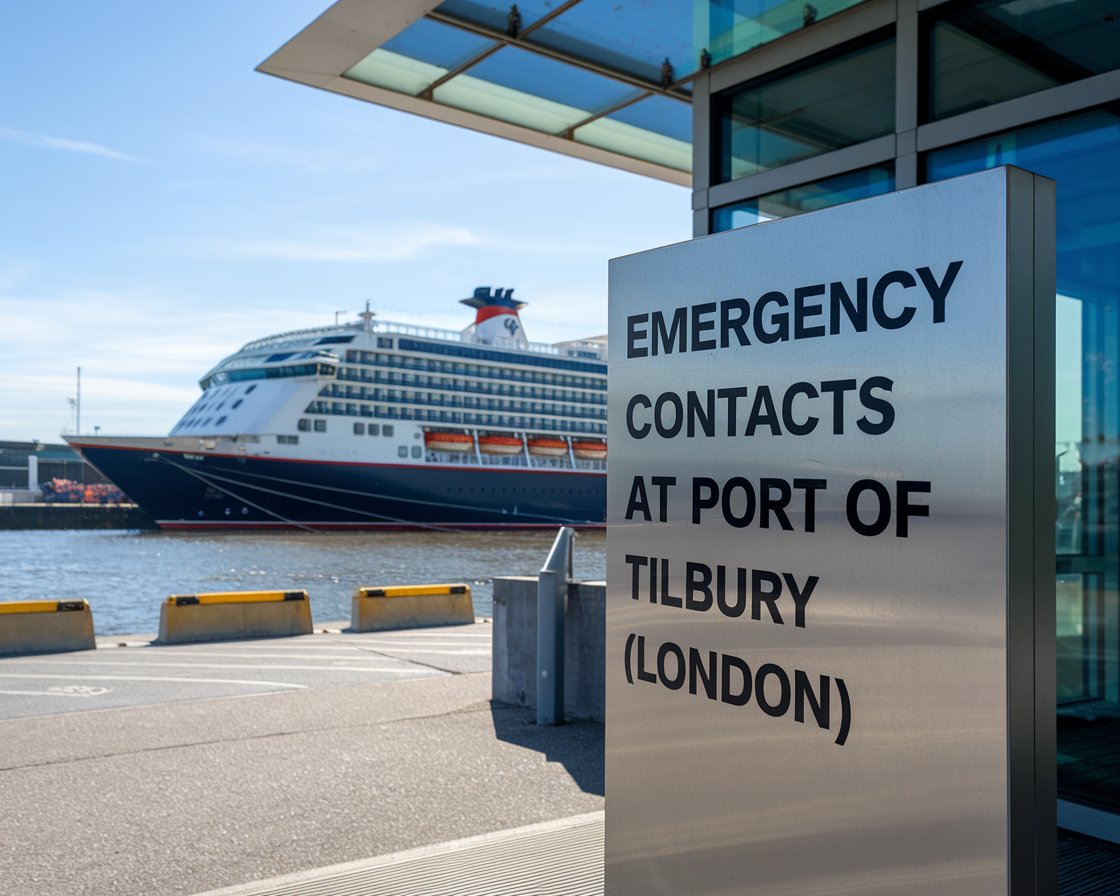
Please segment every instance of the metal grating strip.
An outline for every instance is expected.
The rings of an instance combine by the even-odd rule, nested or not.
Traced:
[[[199,896],[492,896],[499,893],[503,896],[604,896],[604,821],[602,812],[588,814],[375,858],[211,892]]]
[[[1114,845],[1073,835],[1062,831],[1058,835],[1058,896],[1116,896],[1120,891],[1120,848]]]

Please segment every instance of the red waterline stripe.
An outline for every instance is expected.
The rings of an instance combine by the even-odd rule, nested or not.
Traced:
[[[297,530],[301,528],[326,529],[341,531],[349,530],[414,531],[425,531],[433,529],[442,529],[454,531],[469,530],[483,531],[552,530],[561,525],[580,530],[599,530],[607,528],[605,523],[561,523],[514,524],[488,523],[473,524],[455,523],[417,523],[413,524],[395,523],[342,523],[307,521],[288,523],[277,521],[262,521],[254,523],[215,521],[157,521],[157,525],[162,529],[186,530],[191,529],[237,529],[241,530],[270,529]]]
[[[606,471],[571,470],[550,468],[516,468],[504,467],[496,468],[485,466],[433,464],[402,464],[321,460],[286,457],[217,453],[209,451],[203,454],[183,449],[151,448],[130,446],[78,445],[74,443],[74,447],[86,447],[94,450],[117,451],[132,451],[179,457],[190,455],[206,458],[219,458],[252,461],[282,462],[287,463],[362,468],[399,469],[420,471],[438,470],[465,472],[537,474],[547,473],[551,474],[600,477],[606,475]]]

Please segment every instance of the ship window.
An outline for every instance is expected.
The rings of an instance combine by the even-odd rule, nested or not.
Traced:
[[[387,348],[391,349],[393,346],[393,341],[391,337],[378,337],[377,344],[379,348]]]
[[[394,426],[391,424],[386,424],[382,426],[382,435],[389,437],[393,436],[394,432]]]
[[[411,446],[411,454],[413,458],[420,458],[422,454],[422,450],[420,446],[416,445]]]
[[[296,435],[278,435],[276,438],[278,444],[298,444],[300,438]]]
[[[365,423],[355,422],[353,425],[353,430],[354,434],[361,435],[365,435]]]
[[[224,416],[219,417],[217,421],[216,420],[216,425],[221,425],[225,423],[227,419],[227,415],[222,415]]]
[[[370,436],[380,436],[380,424],[370,423],[367,428],[367,434]]]
[[[300,418],[297,424],[299,431],[310,431],[310,420],[306,418]]]
[[[238,399],[231,404],[231,409],[235,409],[239,407],[243,403],[243,399]]]
[[[317,432],[326,432],[327,421],[323,420],[314,420],[314,430]]]
[[[404,458],[408,456],[408,446],[400,445],[398,448],[398,457]]]

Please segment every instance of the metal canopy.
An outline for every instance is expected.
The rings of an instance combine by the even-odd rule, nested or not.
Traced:
[[[649,4],[606,3],[601,0],[524,0],[516,5],[490,0],[448,0],[439,6],[423,0],[391,0],[375,3],[341,0],[257,67],[261,72],[687,186],[691,183],[691,97],[688,83],[699,68],[699,54],[692,49],[692,5],[668,1]]]
[[[859,0],[818,0],[816,9],[799,0],[717,0],[691,3],[669,0],[521,0],[515,5],[505,0],[393,0],[340,0],[259,66],[257,70],[283,78],[687,186],[691,184],[692,150],[691,81],[701,70],[810,24],[805,8],[820,19],[852,5]]]
[[[504,0],[340,0],[258,66],[258,71],[409,112],[690,187],[692,164],[692,78],[703,70],[854,5],[856,0],[745,0],[521,0],[515,4]]]

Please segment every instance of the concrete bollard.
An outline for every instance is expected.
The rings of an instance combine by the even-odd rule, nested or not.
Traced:
[[[274,637],[311,634],[313,630],[308,593],[301,591],[227,592],[169,596],[161,606],[158,642],[165,644],[264,637]]]
[[[0,655],[76,651],[96,648],[91,610],[87,601],[81,600],[0,602]]]
[[[414,585],[358,588],[352,599],[351,630],[357,632],[376,631],[418,627],[474,623],[473,601],[470,586],[462,583],[446,584]]]

